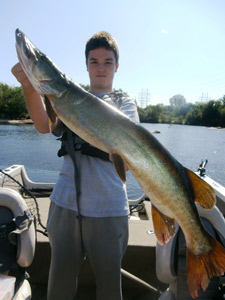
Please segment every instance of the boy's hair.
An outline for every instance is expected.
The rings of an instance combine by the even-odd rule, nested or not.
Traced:
[[[117,64],[119,60],[119,51],[118,46],[116,40],[107,32],[103,31],[95,33],[88,41],[87,40],[85,51],[86,63],[87,63],[89,51],[93,50],[97,48],[105,48],[108,50],[112,50],[115,56],[116,62]]]

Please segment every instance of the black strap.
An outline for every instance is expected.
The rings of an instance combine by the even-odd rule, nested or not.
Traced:
[[[67,132],[67,140],[65,145],[65,149],[66,151],[70,156],[73,162],[74,166],[74,177],[76,189],[76,194],[77,206],[79,202],[80,192],[80,176],[79,176],[77,164],[76,159],[76,155],[74,149],[74,144],[73,133],[72,131],[68,129]],[[78,209],[79,211],[79,206]]]
[[[109,154],[87,143],[85,143],[81,145],[81,153],[85,155],[87,155],[93,157],[99,158],[106,161],[110,161],[109,158]]]
[[[82,154],[85,155],[98,158],[110,162],[109,155],[109,154],[95,147],[84,141],[82,141],[82,143],[75,144],[74,141],[74,137],[77,136],[77,135],[67,128],[60,139],[62,143],[61,142],[61,147],[58,152],[58,156],[61,157],[67,154],[68,154],[72,157],[71,155],[73,155],[72,152],[77,151],[81,151]]]
[[[2,238],[9,237],[12,232],[17,233],[19,234],[28,229],[31,223],[34,219],[34,217],[30,210],[26,210],[22,216],[18,216],[14,219],[10,221],[10,222],[6,224],[0,225],[0,239]],[[10,240],[11,242],[11,239]]]

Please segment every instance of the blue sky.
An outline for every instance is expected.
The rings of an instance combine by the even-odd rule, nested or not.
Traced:
[[[96,32],[102,30],[110,32],[117,40],[120,51],[120,66],[114,80],[114,87],[122,89],[138,100],[142,88],[150,94],[150,104],[154,105],[160,103],[169,106],[169,98],[177,94],[182,94],[188,102],[193,102],[209,99],[217,100],[225,95],[225,0],[116,0],[110,1],[92,0],[65,0],[61,1],[51,0],[1,0],[0,9],[0,81],[13,86],[19,85],[11,73],[11,68],[17,61],[15,46],[15,29],[20,28],[32,41],[38,48],[52,59],[60,69],[78,83],[88,84],[89,80],[85,65],[84,50],[87,39]]]

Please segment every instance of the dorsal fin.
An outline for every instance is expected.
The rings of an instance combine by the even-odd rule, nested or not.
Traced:
[[[186,168],[185,169],[187,174],[189,178],[192,185],[195,197],[194,201],[204,208],[207,209],[211,209],[215,206],[216,202],[216,198],[214,189],[206,182],[193,172],[190,170]]]

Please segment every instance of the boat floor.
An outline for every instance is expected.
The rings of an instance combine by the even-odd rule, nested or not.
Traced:
[[[144,208],[141,213],[136,213],[129,219],[129,238],[128,247],[122,263],[122,268],[157,289],[163,291],[168,287],[164,284],[158,281],[155,271],[155,251],[156,239],[153,230],[153,226],[151,217],[151,207],[150,202],[145,201]],[[46,294],[51,252],[48,237],[37,231],[37,240],[34,260],[31,265],[27,270],[30,277],[29,281],[32,289],[32,300],[46,300]],[[154,300],[159,298],[160,294],[143,285],[139,282],[129,278],[126,276],[122,276],[122,280],[123,300],[150,299]],[[88,258],[84,262],[79,273],[78,290],[76,300],[95,300],[95,280],[89,263]],[[50,201],[48,196],[43,196],[35,193],[39,208],[42,224],[46,225]],[[4,178],[4,184],[1,186],[13,188],[15,190],[21,191],[21,188],[11,180],[7,178]],[[22,184],[20,175],[16,180]],[[26,196],[26,202],[33,201]],[[36,228],[42,230],[39,224]]]
[[[157,289],[165,290],[166,286],[158,281],[155,274],[155,246],[156,242],[154,234],[147,234],[153,232],[153,227],[151,219],[147,220],[137,220],[134,218],[129,220],[129,238],[128,247],[122,263],[122,268],[137,277],[151,285]],[[27,269],[30,276],[30,281],[32,288],[33,300],[46,300],[47,279],[50,260],[50,248],[48,238],[42,234],[38,232],[37,237],[36,253],[32,265]],[[87,257],[80,270],[78,289],[76,300],[95,300],[95,280]],[[122,278],[123,300],[150,299],[154,300],[159,298],[160,294],[152,291],[138,283],[123,275]],[[49,198],[39,198],[38,200],[42,221],[46,224],[49,205]],[[145,204],[149,213],[150,213],[150,202]]]
[[[160,295],[154,294],[150,291],[140,291],[140,293],[133,292],[133,289],[129,290],[123,290],[123,300],[156,300],[160,297],[158,296]],[[78,300],[96,300],[95,292],[95,288],[93,287],[88,287],[88,289],[84,287],[85,288],[79,288],[78,291],[77,295],[75,299]],[[45,285],[31,285],[32,291],[32,299],[37,300],[47,300],[46,294],[47,286]]]

